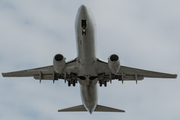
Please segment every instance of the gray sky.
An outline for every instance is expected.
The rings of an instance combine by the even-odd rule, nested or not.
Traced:
[[[94,15],[97,26],[97,57],[106,60],[110,55],[114,53],[118,54],[122,65],[170,73],[179,73],[180,65],[180,14],[180,1],[174,0],[150,0],[152,1],[132,0],[108,0],[104,1],[100,0],[92,0],[88,2],[81,0],[72,1],[68,0],[64,1],[58,0],[33,0],[29,1],[23,0],[0,0],[0,72],[6,72],[33,68],[52,65],[52,61],[55,54],[60,53],[64,55],[69,60],[75,58],[77,54],[76,49],[74,24],[76,13],[81,4],[85,4],[90,8]],[[134,82],[125,82],[122,86],[121,82],[115,81],[107,87],[99,88],[99,104],[126,110],[126,113],[93,113],[91,116],[88,112],[74,113],[57,113],[58,109],[69,107],[81,104],[79,85],[76,87],[70,87],[60,80],[54,84],[50,81],[42,81],[42,84],[32,78],[4,78],[0,75],[0,120],[18,119],[23,120],[49,120],[84,119],[88,120],[97,119],[109,120],[110,119],[117,120],[121,119],[126,120],[139,120],[143,119],[148,120],[180,120],[180,85],[179,76],[176,80],[166,79],[152,79],[146,78],[137,84]]]

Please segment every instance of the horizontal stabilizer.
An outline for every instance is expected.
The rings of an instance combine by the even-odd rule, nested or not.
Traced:
[[[93,111],[98,112],[124,112],[126,111],[122,110],[114,108],[104,106],[100,105],[97,105],[96,109]]]
[[[100,105],[97,105],[94,111],[95,112],[124,112],[126,111],[122,110],[114,108],[104,106]],[[57,111],[60,112],[80,112],[87,111],[85,107],[83,106],[85,105],[80,105],[72,107],[71,107],[59,110]]]
[[[60,112],[76,112],[77,111],[78,112],[83,111],[87,111],[84,106],[85,105],[80,105],[72,107],[71,107],[59,110],[57,111]]]

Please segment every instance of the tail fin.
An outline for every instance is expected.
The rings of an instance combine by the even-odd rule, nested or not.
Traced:
[[[104,106],[100,105],[97,105],[96,109],[93,111],[98,112],[124,112],[126,111],[122,110],[114,108]]]
[[[77,106],[71,107],[59,110],[57,111],[60,112],[74,112],[87,111],[84,106],[85,105],[79,105]]]

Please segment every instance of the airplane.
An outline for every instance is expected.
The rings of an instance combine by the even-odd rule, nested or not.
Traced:
[[[177,74],[171,74],[152,71],[135,68],[124,66],[120,64],[119,56],[115,54],[110,55],[107,62],[104,61],[96,57],[95,45],[96,37],[96,26],[94,18],[92,13],[88,7],[83,4],[79,8],[76,16],[75,25],[76,38],[77,48],[77,52],[78,54],[76,58],[70,61],[66,62],[65,57],[61,54],[56,54],[53,59],[53,65],[44,67],[19,71],[5,73],[1,73],[3,77],[34,77],[34,79],[42,81],[43,80],[52,80],[54,84],[54,82],[59,79],[63,79],[64,81],[68,83],[68,86],[75,86],[79,82],[80,85],[82,104],[77,106],[67,108],[58,110],[58,112],[74,112],[87,111],[91,114],[94,112],[126,112],[123,110],[114,108],[101,105],[98,104],[98,93],[97,89],[98,87],[98,82],[101,88],[102,85],[107,86],[107,82],[112,82],[112,80],[116,80],[124,82],[130,80],[135,81],[142,80],[146,77],[153,78],[177,78]]]

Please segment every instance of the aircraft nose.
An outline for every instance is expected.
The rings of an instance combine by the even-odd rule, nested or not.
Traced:
[[[82,4],[79,9],[80,11],[81,16],[85,16],[84,17],[87,15],[88,11],[87,7],[83,4]]]
[[[82,11],[83,10],[87,9],[87,8],[83,3],[80,7]]]

